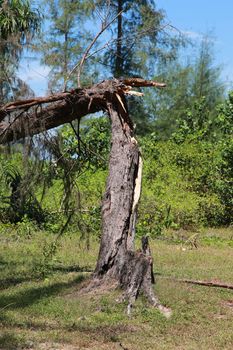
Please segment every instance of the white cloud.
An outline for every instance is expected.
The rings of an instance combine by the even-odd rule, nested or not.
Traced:
[[[48,81],[48,77],[50,70],[49,66],[41,65],[39,60],[35,60],[27,59],[24,58],[21,62],[18,72],[18,74],[19,78],[26,82],[32,89],[35,93],[37,95],[43,95],[46,93]]]
[[[195,39],[202,40],[203,38],[203,34],[193,31],[184,31],[186,30],[182,31],[182,34],[187,37],[191,39]]]
[[[183,35],[190,39],[200,41],[204,41],[208,43],[218,44],[222,43],[218,40],[217,40],[214,34],[210,32],[211,33],[204,33],[192,31],[187,30],[183,30],[181,31]]]

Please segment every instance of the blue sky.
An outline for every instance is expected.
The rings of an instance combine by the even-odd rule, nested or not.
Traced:
[[[198,40],[201,34],[206,34],[211,32],[214,36],[214,52],[216,59],[216,64],[221,65],[223,69],[222,78],[228,88],[232,88],[233,84],[233,37],[232,33],[233,27],[233,0],[187,0],[156,0],[157,8],[165,10],[169,22],[178,29],[183,32],[185,32],[191,37]]]
[[[157,0],[156,3],[158,9],[163,9],[167,15],[168,22],[191,38],[193,39],[200,40],[201,36],[211,32],[214,36],[214,52],[216,59],[215,61],[216,65],[221,65],[223,69],[222,76],[222,80],[228,89],[233,88],[233,38],[232,34],[233,24],[233,0],[201,0]],[[37,95],[42,95],[46,93],[47,79],[49,72],[48,67],[41,66],[38,60],[31,60],[23,59],[20,70],[20,77],[28,82]]]

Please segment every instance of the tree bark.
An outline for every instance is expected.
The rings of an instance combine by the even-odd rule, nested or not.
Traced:
[[[111,145],[112,145],[109,163],[109,174],[106,189],[102,206],[102,234],[101,243],[98,261],[96,269],[96,273],[99,275],[105,274],[111,270],[111,275],[117,277],[125,258],[127,250],[127,243],[130,220],[133,202],[134,188],[138,170],[139,154],[139,150],[136,141],[132,136],[132,130],[122,117],[118,111],[118,107],[116,101],[108,104],[109,115],[111,119],[112,126],[112,136]],[[117,260],[118,267],[114,266]]]

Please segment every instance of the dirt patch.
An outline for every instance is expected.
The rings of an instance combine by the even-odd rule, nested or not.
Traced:
[[[222,305],[229,308],[233,311],[233,300],[225,300],[227,301],[222,301]]]
[[[71,298],[77,298],[77,296],[82,296],[84,295],[85,297],[92,296],[99,296],[108,293],[117,289],[118,285],[117,281],[113,279],[111,281],[108,277],[108,279],[96,279],[88,278],[85,280],[79,285],[77,290],[75,290],[68,294],[66,294],[66,297]]]
[[[111,343],[105,343],[95,342],[90,346],[84,346],[61,343],[51,343],[47,342],[45,343],[41,343],[36,345],[36,347],[27,348],[27,350],[116,350],[129,349],[125,347],[124,347],[121,342]]]
[[[55,343],[51,343],[45,342],[47,343],[41,343],[36,345],[36,349],[35,347],[32,347],[28,350],[36,350],[34,349],[41,350],[75,350],[80,349],[76,346],[68,344]]]

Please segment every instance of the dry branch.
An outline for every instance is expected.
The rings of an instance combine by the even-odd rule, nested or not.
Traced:
[[[120,11],[109,23],[105,23],[105,21],[102,21],[102,27],[101,29],[94,38],[90,44],[87,48],[80,62],[78,72],[77,78],[78,82],[78,87],[82,87],[81,86],[80,78],[83,65],[90,51],[100,36],[106,31],[108,27],[110,27],[113,22],[120,16],[123,11]]]
[[[111,96],[117,94],[120,96],[129,93],[132,87],[164,87],[166,84],[163,84],[138,78],[130,78],[126,79],[118,79],[106,80],[100,83],[87,88],[73,90],[46,97],[41,97],[25,100],[12,102],[0,107],[0,145],[21,139],[25,137],[34,135],[72,121],[76,119],[80,119],[84,116],[88,114],[107,110],[107,102]]]
[[[199,280],[183,279],[179,279],[172,277],[166,277],[160,276],[160,278],[168,279],[183,283],[198,285],[211,287],[215,287],[227,289],[233,290],[233,285],[220,282],[214,281],[205,281]]]

